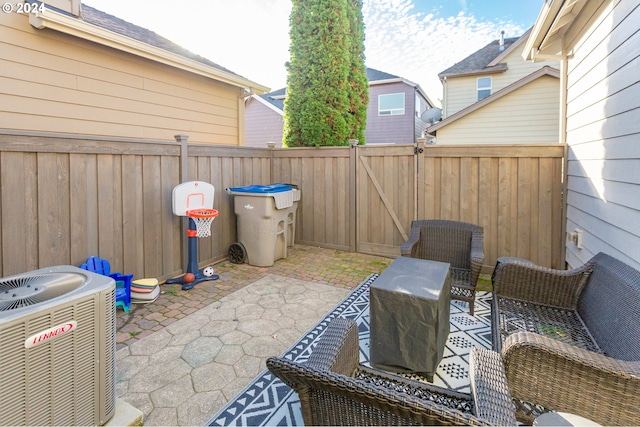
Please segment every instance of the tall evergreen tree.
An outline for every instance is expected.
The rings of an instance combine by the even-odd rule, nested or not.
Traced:
[[[353,46],[352,34],[356,32],[349,20],[355,15],[350,10],[355,2],[351,0],[292,0],[293,7],[290,17],[290,60],[288,64],[287,91],[285,102],[284,144],[290,147],[348,145],[348,140],[358,133],[354,131],[354,116],[350,99],[352,88],[350,82]]]
[[[348,19],[350,26],[350,58],[351,60],[349,72],[348,85],[350,106],[347,118],[350,132],[349,139],[357,139],[361,145],[365,143],[365,133],[367,114],[367,108],[369,100],[369,86],[366,71],[364,49],[364,41],[365,35],[362,11],[362,0],[347,0]]]

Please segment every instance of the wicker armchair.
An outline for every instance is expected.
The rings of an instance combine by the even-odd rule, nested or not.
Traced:
[[[401,255],[406,256],[449,263],[452,281],[451,298],[468,302],[470,314],[474,314],[475,290],[484,259],[483,244],[483,228],[477,225],[463,222],[446,220],[417,220],[412,221],[409,239],[401,245]]]
[[[299,394],[305,425],[496,425],[515,425],[514,408],[509,396],[500,356],[493,351],[472,349],[471,360],[472,396],[391,375],[359,365],[358,330],[355,321],[337,317],[328,326],[306,363],[299,363],[273,356],[266,361],[268,369]]]
[[[640,395],[640,272],[604,253],[600,253],[585,264],[572,270],[554,270],[515,260],[497,265],[494,277],[494,292],[492,312],[493,349],[502,353],[511,394],[514,398],[550,409],[579,415],[604,425],[637,425],[640,421],[640,407],[637,400]],[[520,421],[528,422],[532,419],[524,417],[519,415]]]

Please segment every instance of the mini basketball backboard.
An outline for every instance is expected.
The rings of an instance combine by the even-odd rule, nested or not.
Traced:
[[[189,181],[175,186],[172,193],[172,205],[174,215],[181,216],[187,216],[186,212],[190,210],[206,208],[212,210],[214,202],[214,186],[206,182],[200,181]]]

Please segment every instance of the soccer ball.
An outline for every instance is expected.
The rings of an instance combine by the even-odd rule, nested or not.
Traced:
[[[204,276],[209,277],[213,276],[214,274],[214,268],[210,266],[206,267],[205,267],[202,272]]]

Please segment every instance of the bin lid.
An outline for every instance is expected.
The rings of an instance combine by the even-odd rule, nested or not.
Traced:
[[[270,185],[252,185],[241,187],[232,187],[225,190],[232,195],[239,195],[273,197],[276,205],[276,209],[281,209],[291,207],[294,201],[298,201],[300,198],[299,191],[288,184],[274,184]]]
[[[292,186],[288,184],[272,184],[270,185],[251,185],[240,187],[231,187],[227,189],[228,192],[247,193],[252,193],[267,194],[283,192],[292,190]]]

